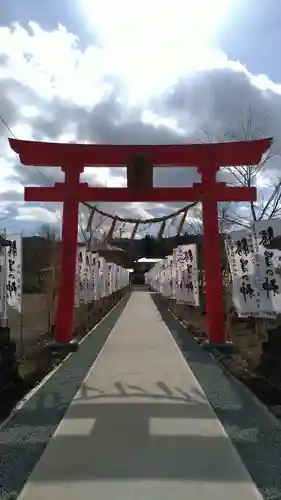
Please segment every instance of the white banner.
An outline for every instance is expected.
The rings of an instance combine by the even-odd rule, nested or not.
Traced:
[[[113,283],[113,292],[116,292],[118,289],[120,281],[120,266],[114,264],[114,268]]]
[[[7,275],[6,271],[7,263],[7,254],[6,247],[1,247],[0,245],[0,318],[6,320],[7,318],[7,292],[6,281]]]
[[[80,302],[85,303],[87,302],[87,276],[86,255],[86,248],[84,247],[79,247],[78,252],[78,262],[79,262],[78,266],[79,276],[80,298]]]
[[[184,245],[178,246],[177,251],[177,257],[178,277],[177,281],[178,285],[177,287],[176,296],[177,300],[184,302],[192,306],[199,307],[199,285],[198,278],[197,255],[197,249],[196,244],[191,244],[189,245]]]
[[[169,255],[167,258],[167,273],[166,288],[167,286],[166,296],[172,298],[173,294],[173,270],[173,265],[174,259],[173,255]]]
[[[257,221],[254,225],[253,230],[254,249],[255,248],[258,254],[256,259],[261,291],[262,292],[261,313],[271,317],[281,313],[281,278],[276,265],[280,255],[280,251],[277,249],[269,249],[267,245],[272,245],[273,241],[276,236],[281,234],[281,223],[280,219],[273,219]]]
[[[99,281],[99,261],[99,257],[97,253],[93,253],[92,256],[92,264],[91,268],[92,274],[91,284],[92,288],[92,294],[93,300],[99,300],[99,285],[98,287]]]
[[[173,254],[172,273],[172,299],[177,299],[179,284],[179,278],[178,280],[179,274],[179,264],[178,266],[180,249],[177,247],[173,249]]]
[[[107,294],[108,296],[112,295],[113,291],[113,264],[111,263],[107,263]]]
[[[103,257],[99,257],[99,272],[100,292],[100,297],[103,298],[107,296],[107,279],[106,275],[107,271],[107,264],[104,258]]]
[[[267,245],[273,242],[274,236],[274,227],[281,227],[280,223],[272,220],[265,221],[263,220],[255,223],[251,230],[236,231],[227,236],[225,244],[231,272],[233,284],[233,303],[239,316],[249,316],[265,318],[270,318],[274,317],[281,312],[281,299],[280,295],[281,287],[281,278],[278,272],[276,265],[280,255],[280,251],[275,249],[268,249]]]
[[[92,252],[90,252],[86,251],[86,260],[85,279],[85,295],[86,301],[87,303],[91,303],[93,299],[92,286]]]
[[[79,280],[80,274],[80,268],[79,255],[79,251],[77,251],[76,263],[75,278],[75,290],[74,307],[79,307],[80,303],[80,278]]]
[[[9,306],[15,309],[20,313],[22,313],[22,234],[11,234],[7,235],[7,239],[11,241],[11,246],[6,248],[7,255],[6,262],[6,275],[7,297],[7,302]]]

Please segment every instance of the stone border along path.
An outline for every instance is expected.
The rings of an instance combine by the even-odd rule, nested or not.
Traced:
[[[182,352],[185,358],[223,425],[228,435],[265,500],[281,500],[281,426],[275,417],[271,415],[263,404],[240,382],[233,377],[223,366],[219,364],[212,355],[200,347],[193,337],[189,335],[185,328],[163,304],[160,297],[153,295],[152,296],[161,316],[178,344],[180,338],[185,338],[185,346]]]
[[[97,326],[93,328],[92,332],[81,344],[78,352],[73,354],[67,359],[63,363],[38,391],[9,419],[0,427],[0,500],[9,500],[16,499],[33,469],[53,435],[69,406],[73,398],[104,345],[111,331],[124,309],[129,299],[130,293],[119,302]]]

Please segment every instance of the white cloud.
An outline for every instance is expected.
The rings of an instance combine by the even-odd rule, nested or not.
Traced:
[[[25,205],[27,206],[19,207],[18,211],[18,215],[14,218],[17,220],[30,221],[40,221],[43,223],[56,223],[58,220],[58,214],[55,212],[51,212],[45,208],[44,207],[36,206],[31,206]]]
[[[103,42],[106,59],[114,73],[126,81],[131,98],[145,100],[149,94],[162,92],[179,75],[198,67],[198,63],[204,66],[208,64],[212,65],[225,57],[222,53],[214,44],[217,31],[231,5],[231,0],[199,0],[195,2],[191,0],[178,0],[164,2],[160,0],[149,1],[145,0],[137,5],[129,0],[122,0],[118,2],[82,0],[85,12],[85,16],[92,25],[93,29],[98,32]]]
[[[62,142],[172,142],[180,140],[194,141],[201,128],[209,128],[215,133],[223,131],[241,100],[243,105],[254,98],[256,112],[269,112],[276,130],[281,108],[280,85],[273,82],[265,75],[252,75],[241,62],[229,60],[216,44],[216,34],[232,1],[186,0],[175,0],[166,4],[158,1],[149,4],[145,1],[138,10],[129,0],[114,3],[83,0],[86,19],[91,23],[93,31],[97,29],[103,42],[102,46],[89,46],[84,50],[80,48],[78,38],[61,25],[56,31],[48,32],[32,21],[27,30],[17,24],[10,28],[0,28],[0,57],[5,56],[0,71],[0,85],[3,84],[7,113],[6,119],[17,137],[22,139],[51,140]],[[43,182],[34,168],[28,167],[17,168],[16,157],[2,137],[0,141],[2,157],[0,165],[3,176],[1,191],[19,191],[19,180],[8,176],[20,176],[29,184],[33,175],[37,175],[37,183]],[[57,221],[59,216],[52,205],[44,207],[25,206],[18,209],[17,220]],[[109,186],[123,186],[125,182],[123,175],[111,169],[89,169],[85,173],[92,181]],[[169,207],[141,204],[118,207],[122,213],[133,213],[138,217],[148,217],[166,213]],[[194,178],[193,172],[166,171],[161,176],[165,185],[190,183]],[[46,169],[46,176],[52,180],[56,174],[53,169]],[[109,206],[113,213],[118,208]],[[259,180],[261,187],[265,181]]]
[[[21,107],[21,115],[25,118],[33,118],[38,117],[38,116],[40,113],[40,109],[39,109],[34,106],[30,106],[26,105]]]
[[[33,138],[33,131],[31,127],[31,126],[26,123],[24,123],[18,122],[13,128],[13,132],[16,137],[19,137],[24,139],[25,140],[32,140]]]

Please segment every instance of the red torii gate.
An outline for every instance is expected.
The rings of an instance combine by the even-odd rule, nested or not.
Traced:
[[[225,332],[220,255],[220,238],[218,226],[218,217],[217,202],[234,201],[256,201],[256,188],[230,187],[224,183],[216,181],[216,175],[221,166],[240,165],[257,165],[260,161],[263,153],[271,146],[272,138],[253,141],[223,143],[176,145],[92,145],[34,142],[9,139],[11,148],[19,154],[22,164],[32,166],[59,166],[65,174],[65,181],[49,187],[25,187],[25,201],[50,202],[63,202],[63,208],[60,284],[58,298],[55,333],[55,343],[59,346],[71,348],[75,285],[75,276],[78,230],[78,202],[90,201],[101,202],[141,202],[202,201],[203,215],[203,228],[204,262],[206,285],[206,310],[208,319],[210,343],[221,344],[225,343]],[[80,175],[86,166],[127,166],[128,188],[89,187],[87,183],[80,183]],[[153,187],[152,166],[169,166],[196,167],[201,176],[201,183],[194,183],[192,187]],[[150,161],[143,170],[147,183],[143,182],[137,171],[129,171],[128,162],[136,155],[145,155]]]

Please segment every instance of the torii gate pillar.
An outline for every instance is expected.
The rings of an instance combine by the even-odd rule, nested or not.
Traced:
[[[218,226],[217,202],[231,201],[254,201],[256,197],[256,188],[230,187],[224,183],[216,181],[216,174],[220,167],[234,165],[256,165],[260,162],[262,154],[271,146],[271,139],[226,143],[183,145],[136,145],[132,146],[118,145],[91,145],[44,143],[9,139],[12,149],[20,155],[21,162],[26,165],[49,166],[60,166],[65,174],[65,182],[49,187],[25,187],[25,201],[50,202],[63,202],[62,240],[61,253],[61,271],[58,300],[55,336],[56,345],[65,348],[74,349],[71,345],[74,307],[75,277],[78,230],[78,202],[88,201],[103,202],[174,202],[202,201],[203,211],[204,264],[206,281],[206,303],[209,331],[209,343],[217,346],[225,343],[225,324],[224,320],[220,252],[220,236]],[[131,164],[127,170],[128,186],[124,188],[111,188],[89,187],[87,183],[80,183],[80,175],[86,166],[123,166]],[[153,187],[153,175],[152,166],[170,166],[197,167],[201,175],[201,182],[190,187],[170,188]],[[149,161],[131,162],[136,155],[145,158]],[[143,176],[139,176],[138,163],[143,170]]]

